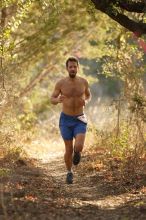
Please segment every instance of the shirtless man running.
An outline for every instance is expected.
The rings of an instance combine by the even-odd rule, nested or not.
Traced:
[[[62,111],[60,116],[59,125],[60,131],[65,144],[65,151],[64,158],[67,170],[67,174],[66,181],[69,184],[73,183],[73,179],[72,164],[76,165],[80,162],[81,154],[84,145],[86,129],[87,127],[87,122],[86,118],[84,114],[84,108],[87,102],[90,100],[91,96],[87,80],[81,77],[77,76],[79,64],[78,60],[74,57],[69,57],[66,62],[66,68],[69,75],[60,80],[56,83],[55,88],[51,96],[51,103],[55,105],[62,102]],[[73,143],[73,139],[75,139],[74,146]]]

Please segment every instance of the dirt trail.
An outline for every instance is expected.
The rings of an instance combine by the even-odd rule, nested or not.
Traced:
[[[86,220],[90,219],[97,220],[146,220],[146,194],[142,193],[138,190],[132,193],[122,192],[112,184],[107,184],[104,179],[104,173],[102,170],[99,172],[91,172],[84,170],[84,165],[88,159],[88,157],[83,155],[81,163],[78,167],[73,167],[74,177],[74,183],[68,186],[65,182],[66,172],[63,159],[63,152],[60,152],[60,156],[49,158],[49,161],[45,160],[45,162],[40,161],[35,164],[36,165],[24,164],[20,161],[13,167],[13,171],[10,177],[5,177],[1,179],[1,185],[3,188],[1,194],[0,220],[64,220],[72,219],[77,220],[83,219]]]
[[[54,160],[50,163],[44,164],[44,166],[48,165],[48,171],[52,174],[54,185],[56,189],[54,196],[54,204],[57,208],[56,217],[54,218],[61,219],[88,219],[115,220],[119,219],[123,220],[140,219],[146,219],[146,199],[145,195],[138,192],[130,193],[121,193],[111,185],[107,185],[104,181],[104,175],[102,171],[97,173],[93,172],[87,172],[83,169],[83,165],[88,158],[84,157],[82,159],[81,165],[73,168],[74,176],[74,183],[71,185],[67,185],[65,182],[65,178],[66,176],[63,159],[59,157]],[[140,203],[143,206],[139,206]]]

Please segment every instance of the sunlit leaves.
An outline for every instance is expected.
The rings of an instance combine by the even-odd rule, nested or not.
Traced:
[[[16,0],[1,0],[0,6],[2,6],[0,8],[2,9],[16,3],[18,1]]]

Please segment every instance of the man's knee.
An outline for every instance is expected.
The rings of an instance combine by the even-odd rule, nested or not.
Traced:
[[[73,147],[66,147],[65,151],[65,155],[70,156],[72,155],[73,151]]]

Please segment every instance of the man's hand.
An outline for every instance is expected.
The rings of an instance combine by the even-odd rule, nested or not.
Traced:
[[[58,103],[62,103],[66,97],[67,96],[61,95],[58,97]]]
[[[81,98],[80,101],[81,106],[84,106],[88,104],[89,100]]]
[[[81,106],[85,106],[86,102],[85,104],[85,99],[81,98],[80,99],[80,104]]]

